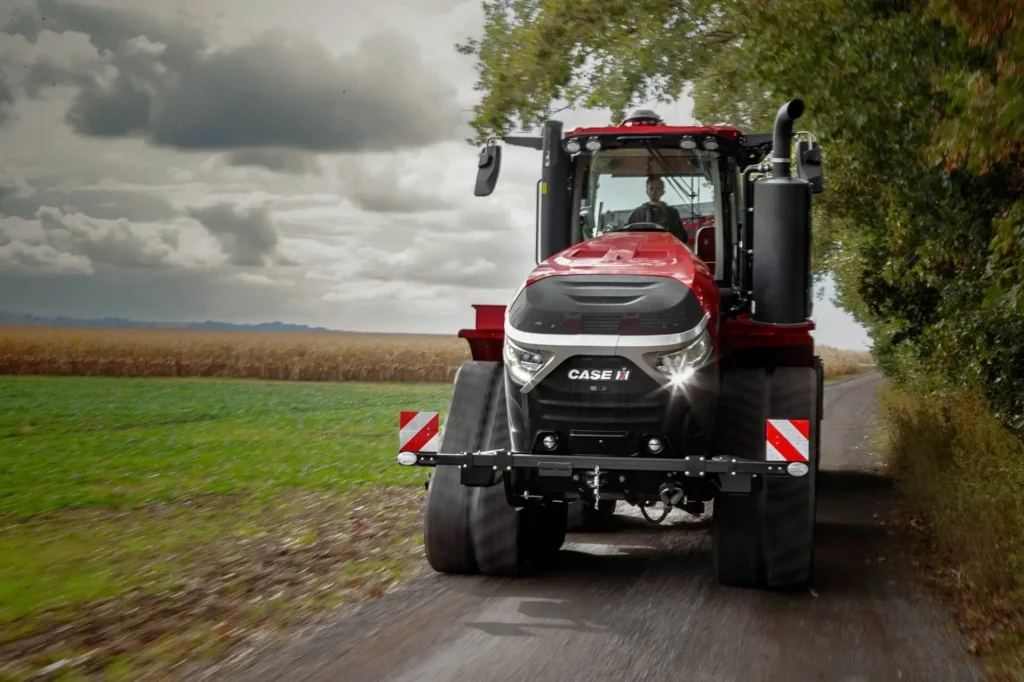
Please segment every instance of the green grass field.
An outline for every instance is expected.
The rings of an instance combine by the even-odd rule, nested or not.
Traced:
[[[420,513],[426,470],[395,465],[399,411],[411,409],[446,412],[450,384],[373,384],[200,379],[41,377],[0,377],[0,646],[0,679],[24,679],[45,666],[58,665],[67,679],[137,679],[140,670],[155,674],[212,661],[254,632],[278,632],[283,625],[306,623],[327,608],[380,595],[392,584],[423,566]]]
[[[399,410],[446,411],[449,385],[302,383],[208,380],[0,377],[0,672],[18,678],[42,666],[64,661],[63,669],[76,673],[131,678],[136,666],[171,666],[183,656],[215,657],[253,625],[277,625],[302,619],[325,607],[377,594],[421,560],[418,513],[425,471],[395,465]]]

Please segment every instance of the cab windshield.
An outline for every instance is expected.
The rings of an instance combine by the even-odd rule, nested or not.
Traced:
[[[584,193],[581,219],[584,239],[614,231],[668,231],[692,248],[697,231],[704,227],[711,227],[712,233],[721,222],[721,201],[718,190],[720,178],[717,155],[692,150],[647,148],[599,151],[595,153]]]

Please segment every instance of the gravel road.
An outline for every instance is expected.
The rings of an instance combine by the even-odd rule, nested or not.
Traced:
[[[621,502],[616,533],[570,534],[558,566],[542,575],[519,580],[445,576],[429,572],[359,611],[291,644],[262,652],[224,680],[350,680],[355,682],[639,680],[703,682],[823,680],[841,682],[904,680],[965,682],[984,679],[949,619],[914,583],[913,576],[897,566],[895,539],[873,520],[892,503],[894,492],[885,478],[874,473],[877,462],[871,450],[876,392],[884,380],[871,373],[826,388],[815,590],[793,595],[720,587],[711,571],[710,524],[676,511],[663,526],[653,527]]]

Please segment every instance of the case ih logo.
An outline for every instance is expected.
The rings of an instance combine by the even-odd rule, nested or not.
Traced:
[[[619,370],[577,369],[571,369],[568,373],[568,378],[572,380],[613,381],[625,381],[629,379],[630,374],[630,370],[624,368]]]

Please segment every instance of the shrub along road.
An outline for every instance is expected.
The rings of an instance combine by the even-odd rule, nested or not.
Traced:
[[[874,372],[826,388],[816,586],[803,594],[780,594],[721,587],[712,580],[709,523],[675,511],[665,526],[652,527],[620,503],[617,531],[610,534],[572,534],[561,554],[559,565],[538,576],[518,580],[426,574],[347,617],[285,647],[265,650],[228,676],[232,679],[347,680],[506,680],[685,679],[690,681],[773,680],[879,681],[883,680],[966,681],[984,679],[949,617],[916,585],[915,574],[902,563],[904,544],[889,522],[895,512],[895,493],[873,452],[876,392],[884,381]]]

